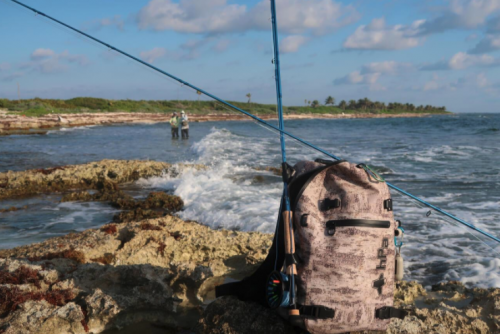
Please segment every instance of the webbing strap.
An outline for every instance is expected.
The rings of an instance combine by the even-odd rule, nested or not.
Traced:
[[[335,310],[324,306],[318,305],[298,305],[298,308],[302,317],[308,318],[321,319],[325,319],[334,318],[335,316]]]
[[[395,318],[404,319],[408,314],[408,312],[402,309],[400,309],[392,307],[386,307],[388,306],[377,309],[375,312],[375,317],[382,320],[387,319]]]

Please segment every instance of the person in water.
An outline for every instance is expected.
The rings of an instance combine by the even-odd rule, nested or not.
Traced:
[[[182,110],[181,113],[181,131],[182,139],[188,139],[189,137],[189,126],[188,117],[184,110]]]
[[[170,120],[171,130],[172,138],[175,139],[179,138],[179,133],[178,129],[179,125],[179,117],[178,117],[176,112],[175,111],[172,115],[172,117]]]

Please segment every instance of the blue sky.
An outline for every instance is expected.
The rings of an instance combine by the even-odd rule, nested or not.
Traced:
[[[455,112],[500,112],[500,0],[366,0],[350,1],[328,0],[277,0],[284,98],[285,105],[303,105],[305,100],[323,100],[330,94],[338,101],[367,97],[373,100],[405,102],[443,106]],[[45,1],[25,0],[25,3],[99,38],[225,99],[244,101],[246,93],[251,93],[253,102],[275,103],[269,0],[169,0]],[[17,86],[19,82],[21,98],[69,98],[77,96],[92,96],[113,99],[197,99],[194,92],[46,20],[6,0],[0,0],[0,97],[17,98]]]

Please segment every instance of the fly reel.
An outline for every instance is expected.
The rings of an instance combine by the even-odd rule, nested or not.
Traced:
[[[266,299],[268,304],[271,309],[276,309],[280,307],[286,307],[290,306],[290,284],[288,275],[278,271],[273,271],[268,277],[266,288]]]

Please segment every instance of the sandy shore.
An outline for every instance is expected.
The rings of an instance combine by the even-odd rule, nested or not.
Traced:
[[[170,118],[170,114],[144,113],[129,113],[125,112],[103,113],[60,114],[55,114],[38,117],[28,117],[21,115],[10,115],[4,110],[0,110],[0,135],[19,134],[43,134],[50,130],[65,127],[70,127],[132,123],[151,123],[168,122]],[[285,115],[285,119],[311,119],[315,118],[326,119],[335,119],[374,118],[394,118],[425,117],[431,115],[420,113],[407,113],[403,114],[325,114],[299,114]],[[209,114],[205,115],[190,115],[190,122],[229,121],[236,121],[249,120],[248,116],[233,114]],[[275,115],[255,115],[265,120],[277,119]]]

